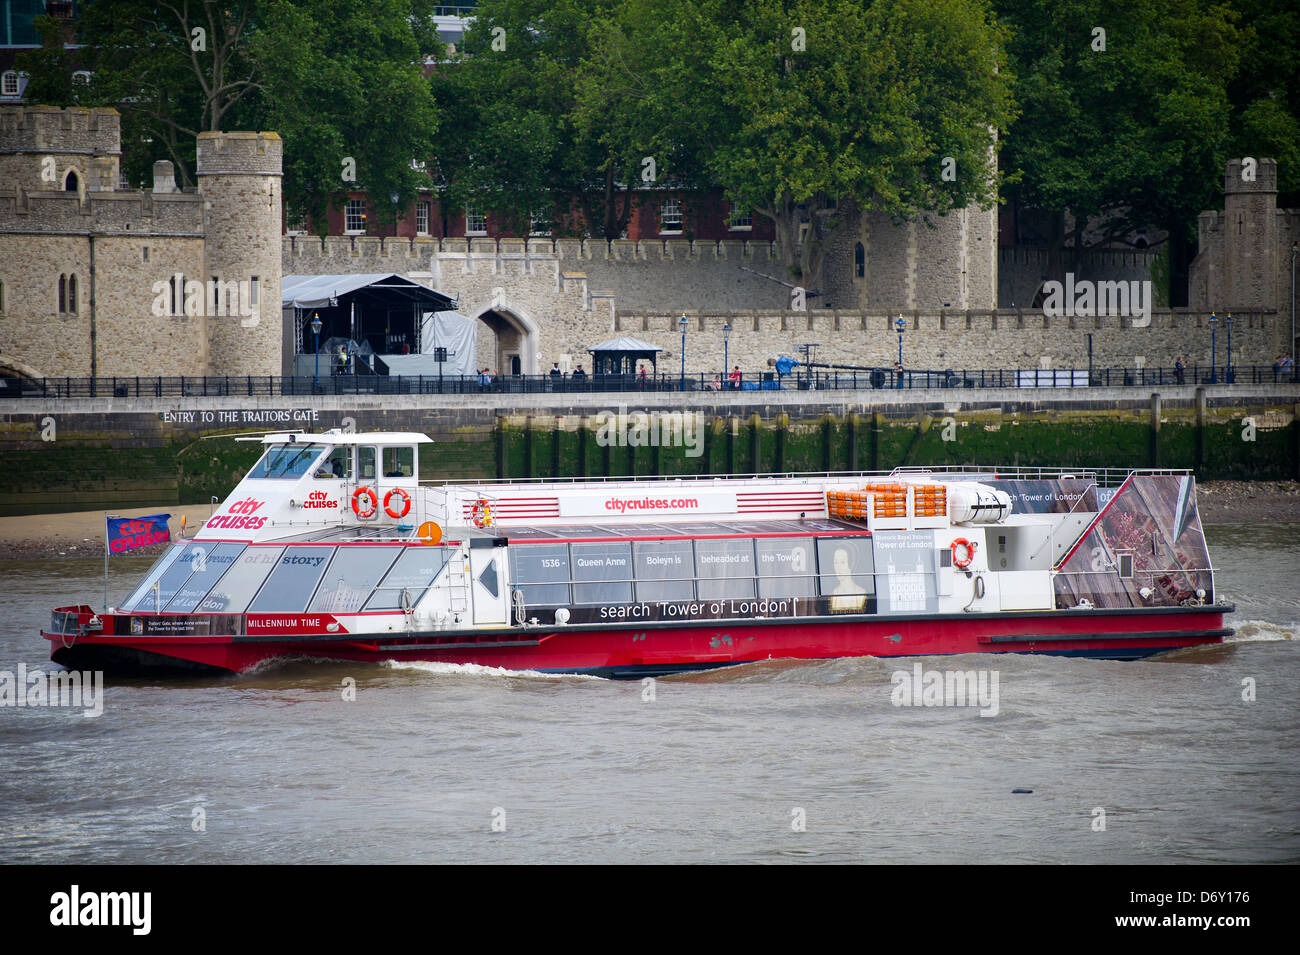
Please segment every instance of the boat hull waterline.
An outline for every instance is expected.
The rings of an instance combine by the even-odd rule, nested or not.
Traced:
[[[179,637],[77,636],[45,632],[55,662],[73,669],[148,670],[167,668],[241,672],[280,658],[311,658],[362,663],[425,662],[478,665],[516,671],[592,673],[611,676],[640,676],[777,659],[819,660],[846,657],[895,657],[1007,652],[1083,656],[1115,660],[1137,659],[1168,650],[1218,643],[1234,632],[1222,622],[1231,605],[1127,612],[1089,610],[927,618],[906,617],[861,619],[750,620],[712,621],[652,626],[622,625],[606,628],[515,628],[492,631],[445,631],[393,634],[208,635]]]

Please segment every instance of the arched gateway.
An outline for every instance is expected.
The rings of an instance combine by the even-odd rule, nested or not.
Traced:
[[[502,374],[538,374],[538,326],[526,312],[514,306],[505,305],[498,299],[474,316],[479,322],[478,343],[478,364],[498,371]]]

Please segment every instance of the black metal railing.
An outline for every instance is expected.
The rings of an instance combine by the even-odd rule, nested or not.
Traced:
[[[275,397],[325,395],[618,393],[707,392],[877,389],[881,390],[1124,387],[1148,388],[1205,385],[1279,385],[1297,382],[1295,370],[1263,365],[1235,365],[1230,368],[1193,365],[1181,370],[1171,367],[1068,369],[990,369],[904,370],[901,374],[890,368],[847,370],[811,370],[783,376],[770,371],[728,375],[704,372],[687,374],[519,375],[474,376],[432,375],[407,376],[365,375],[288,376],[122,376],[91,378],[68,377],[32,379],[0,378],[0,398],[130,398]]]

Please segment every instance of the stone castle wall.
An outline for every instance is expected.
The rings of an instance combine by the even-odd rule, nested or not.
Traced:
[[[1006,307],[1013,305],[1026,308],[1032,303],[1041,286],[1049,278],[1048,263],[1049,253],[1047,248],[1023,245],[999,247],[997,279],[998,283],[998,301]],[[1155,250],[1122,250],[1100,249],[1083,252],[1075,272],[1076,280],[1099,281],[1151,281],[1151,268],[1159,254]]]
[[[1171,366],[1180,354],[1191,364],[1210,364],[1211,338],[1207,314],[1183,309],[1153,310],[1149,327],[1133,327],[1133,319],[1114,317],[1048,317],[1041,312],[1016,310],[953,312],[904,311],[907,327],[903,337],[904,364],[911,369],[1087,368],[1090,335],[1095,367]],[[688,314],[687,368],[701,370],[721,365],[724,322],[732,326],[728,348],[731,364],[739,364],[746,373],[768,369],[768,360],[783,354],[799,358],[798,343],[816,343],[815,361],[891,368],[898,355],[898,336],[894,325],[899,313],[814,310],[805,313],[755,310],[728,314]],[[1271,364],[1290,319],[1270,312],[1233,313],[1232,355],[1234,364]],[[656,313],[617,313],[614,334],[627,334],[668,348],[668,358],[675,363],[680,355],[679,316]],[[1217,361],[1221,368],[1227,359],[1227,335],[1222,325],[1217,332]]]
[[[722,368],[724,323],[732,326],[727,356],[749,373],[766,369],[769,358],[798,354],[797,344],[818,343],[818,361],[891,367],[898,354],[894,309],[817,309],[799,313],[782,309],[626,307],[621,298],[594,286],[586,269],[603,245],[528,240],[384,240],[360,237],[353,239],[294,239],[285,241],[286,272],[402,272],[459,299],[458,312],[476,318],[487,316],[480,328],[478,365],[506,370],[505,352],[518,349],[525,373],[545,373],[555,361],[567,372],[580,362],[590,371],[589,345],[624,334],[661,346],[659,371],[673,372],[680,367],[680,315],[688,315],[687,368],[692,372]],[[988,368],[1087,367],[1089,334],[1095,366],[1171,366],[1178,355],[1208,366],[1212,354],[1207,311],[1154,309],[1149,327],[1133,327],[1132,318],[1047,316],[1040,311],[907,309],[903,359],[910,368]],[[1271,364],[1287,334],[1288,318],[1269,311],[1234,313],[1233,356],[1234,364]],[[520,333],[498,342],[487,323],[503,313]],[[718,258],[727,251],[696,242],[695,256]],[[1217,360],[1221,366],[1226,358],[1226,328],[1217,331]],[[678,249],[653,243],[645,252],[663,255]],[[691,262],[673,259],[689,273]]]
[[[278,374],[281,369],[280,275],[281,253],[280,139],[273,133],[204,133],[199,140],[200,193],[177,192],[169,163],[155,164],[155,189],[117,191],[119,117],[115,111],[2,106],[0,118],[0,368],[38,376],[133,376],[137,375]],[[156,285],[167,285],[178,274],[184,282],[243,282],[256,275],[266,321],[223,316],[205,292],[200,314],[158,314]],[[60,276],[76,276],[76,301],[59,308]],[[68,169],[79,172],[76,190],[65,189]],[[42,173],[52,157],[58,181]]]
[[[584,273],[590,289],[614,294],[621,309],[778,309],[789,304],[795,280],[784,267],[774,243],[737,240],[584,240],[572,239],[316,237],[294,236],[284,239],[285,274],[396,272],[455,276],[457,262],[466,255],[491,256],[503,262],[560,260],[562,271]],[[996,304],[994,211],[962,210],[934,220],[934,228],[924,223],[896,224],[880,213],[861,214],[849,207],[845,221],[828,239],[824,288],[807,303],[823,307],[991,308]],[[864,244],[866,262],[863,277],[857,277],[854,253],[858,240]],[[435,287],[454,295],[454,282]]]
[[[1300,342],[1290,341],[1290,301],[1292,293],[1292,246],[1300,242],[1300,210],[1276,209],[1277,169],[1275,160],[1262,158],[1251,168],[1242,158],[1228,161],[1224,181],[1224,210],[1203,212],[1198,219],[1199,250],[1189,269],[1189,304],[1195,309],[1225,311],[1230,309],[1267,308],[1286,315],[1288,329],[1278,342],[1278,351],[1294,354]]]
[[[63,187],[69,168],[77,171],[84,193],[86,181],[91,180],[91,189],[115,190],[120,157],[120,117],[116,110],[106,109],[7,106],[0,110],[0,187],[37,191]]]

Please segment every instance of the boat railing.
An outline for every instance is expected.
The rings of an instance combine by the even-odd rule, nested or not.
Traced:
[[[780,472],[690,475],[682,474],[487,478],[439,479],[421,480],[421,486],[452,491],[470,491],[519,485],[536,486],[558,485],[571,487],[596,486],[630,482],[681,482],[729,484],[748,481],[805,481],[811,479],[849,480],[932,475],[936,478],[957,475],[1003,480],[1077,479],[1094,481],[1102,488],[1118,487],[1132,474],[1148,475],[1165,474],[1190,475],[1191,469],[1148,468],[1044,467],[981,465],[952,465],[931,468],[919,467],[903,467],[887,470]]]

